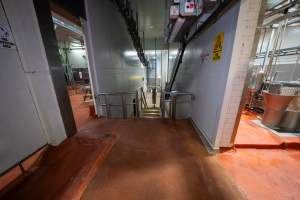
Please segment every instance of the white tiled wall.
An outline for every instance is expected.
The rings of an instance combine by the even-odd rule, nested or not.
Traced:
[[[261,9],[262,1],[264,0],[242,0],[241,2],[236,32],[236,36],[234,42],[233,50],[227,82],[224,99],[222,107],[221,115],[218,128],[218,135],[216,141],[215,146],[226,147],[231,146],[230,142],[232,134],[242,95],[248,67],[249,63],[257,25]]]

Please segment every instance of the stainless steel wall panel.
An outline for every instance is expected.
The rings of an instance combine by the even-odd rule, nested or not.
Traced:
[[[112,1],[107,1],[87,0],[85,1],[87,20],[87,26],[85,32],[88,44],[87,43],[91,71],[95,73],[92,76],[95,94],[102,92],[115,92],[134,91],[144,84],[141,78],[145,77],[145,69],[142,69],[139,61],[131,57],[126,55],[126,52],[135,52],[132,42],[123,19],[117,8]],[[101,107],[97,105],[98,113],[104,114],[100,108]]]
[[[178,72],[174,86],[175,90],[189,92],[193,93],[196,97],[192,104],[192,111],[190,116],[197,126],[200,131],[206,136],[213,145],[215,142],[220,115],[227,79],[231,58],[239,9],[239,3],[235,5],[228,11],[214,24],[208,29],[200,35],[188,45],[183,58],[183,62]],[[222,60],[215,62],[212,61],[212,55],[214,42],[216,35],[221,32],[224,32],[224,41],[222,55]],[[177,108],[179,115],[186,115],[186,109]]]

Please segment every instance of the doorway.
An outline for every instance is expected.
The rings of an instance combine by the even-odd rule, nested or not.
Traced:
[[[90,83],[90,79],[88,67],[88,61],[86,47],[84,41],[84,34],[81,25],[80,20],[69,16],[66,18],[63,16],[66,11],[62,12],[58,12],[62,9],[52,9],[51,13],[55,32],[58,44],[60,59],[62,64],[64,68],[64,74],[67,85],[68,96],[69,96],[74,117],[77,129],[79,130],[81,128],[95,117],[95,112],[93,96],[91,87]]]
[[[284,6],[290,6],[285,14],[277,14],[271,10],[266,12],[260,35],[255,57],[251,60],[250,65],[248,82],[246,86],[243,102],[245,102],[240,110],[241,116],[237,121],[239,122],[235,133],[232,138],[235,147],[272,148],[300,148],[300,63],[300,45],[299,41],[300,33],[300,18],[296,13],[300,9],[292,5],[285,4]]]

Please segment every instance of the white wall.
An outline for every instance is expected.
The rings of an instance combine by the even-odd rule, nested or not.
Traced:
[[[145,69],[141,68],[140,62],[135,61],[125,56],[125,52],[134,51],[133,45],[124,21],[116,6],[110,1],[85,0],[85,3],[87,19],[87,27],[85,33],[87,40],[87,46],[89,57],[89,61],[91,68],[91,78],[92,76],[95,94],[102,92],[111,92],[134,91],[143,84],[142,78],[145,77]],[[102,110],[98,108],[98,113],[103,114]]]
[[[53,145],[57,145],[66,138],[66,134],[59,107],[52,80],[48,62],[46,56],[45,51],[34,7],[32,0],[24,0],[20,2],[17,0],[3,0],[3,2],[15,40],[19,50],[20,58],[30,86],[43,126],[48,138],[48,142]]]
[[[10,26],[7,23],[2,9],[0,9],[0,24],[5,25],[8,30],[11,28],[11,36],[16,45],[17,49],[8,49],[0,48],[1,64],[1,71],[0,80],[2,88],[1,97],[0,130],[1,128],[0,139],[0,173],[7,169],[35,151],[39,148],[48,143],[56,146],[66,138],[66,134],[52,81],[38,24],[32,0],[2,0],[1,3],[5,10]]]
[[[1,71],[0,76],[1,93],[0,94],[1,101],[0,108],[0,166],[0,174],[11,167],[25,157],[47,143],[47,138],[42,128],[39,118],[38,113],[33,101],[29,85],[21,63],[19,55],[15,47],[13,45],[12,48],[0,48]],[[15,44],[15,42],[3,9],[0,3],[0,24],[1,28],[5,28],[9,33],[9,41]]]
[[[220,119],[218,126],[217,137],[215,143],[215,147],[233,147],[233,136],[235,128],[238,125],[237,120],[245,83],[247,74],[249,67],[250,59],[255,55],[255,51],[257,46],[259,33],[260,29],[256,29],[262,24],[264,13],[264,9],[265,1],[261,0],[242,0],[240,3],[240,8],[238,16],[238,19],[234,41],[232,54],[225,92],[224,99],[222,105]]]
[[[211,148],[217,149],[220,147],[232,147],[232,142],[231,140],[238,112],[250,59],[252,51],[252,47],[258,45],[254,41],[259,20],[263,14],[263,0],[242,0],[237,3],[224,14],[217,22],[204,32],[188,45],[183,58],[183,62],[175,82],[175,90],[194,93],[196,98],[191,107],[191,117],[197,127]],[[224,32],[224,42],[223,46],[222,59],[214,63],[212,61],[212,52],[214,40],[216,36],[219,32]],[[202,59],[202,56],[209,52],[209,57]],[[177,109],[182,112],[185,109]]]
[[[216,139],[217,131],[220,115],[227,79],[231,58],[233,44],[239,8],[239,4],[237,4],[232,8],[210,28],[201,34],[193,41],[188,45],[184,54],[183,61],[177,75],[174,87],[175,90],[186,92],[190,92],[194,94],[196,98],[192,104],[191,117],[196,125],[212,146],[213,146]],[[219,32],[224,32],[224,40],[222,57],[221,61],[215,62],[217,63],[212,62],[212,55],[214,39]],[[203,61],[201,61],[201,56],[207,53],[210,55]],[[183,112],[179,107],[178,112]]]

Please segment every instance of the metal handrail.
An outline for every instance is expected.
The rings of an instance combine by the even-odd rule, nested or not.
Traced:
[[[144,103],[145,108],[148,108],[148,106],[145,94],[143,88],[143,87],[140,88],[141,92],[141,101],[143,105]]]
[[[134,91],[136,92],[124,92],[106,93],[100,93],[96,95],[96,99],[99,99],[100,102],[100,96],[104,96],[105,102],[105,103],[100,104],[101,107],[105,107],[106,109],[106,116],[108,119],[111,118],[111,112],[110,107],[122,107],[122,114],[124,119],[128,118],[127,117],[127,106],[132,105],[134,105],[136,110],[135,115],[136,118],[139,118],[139,98],[138,91]],[[117,96],[121,97],[121,104],[111,104],[109,101],[109,96]],[[128,96],[129,95],[135,95],[135,102],[131,103],[127,103],[126,100],[126,96]]]
[[[187,103],[192,101],[196,98],[195,97],[192,93],[184,92],[170,91],[172,92],[162,92],[161,97],[161,108],[162,118],[165,118],[165,102],[169,102],[170,104],[169,117],[171,120],[175,120],[176,118],[176,107],[178,103]],[[189,96],[192,98],[188,101],[178,101],[177,98],[179,96]],[[166,99],[166,95],[169,95],[170,97],[170,99]]]

